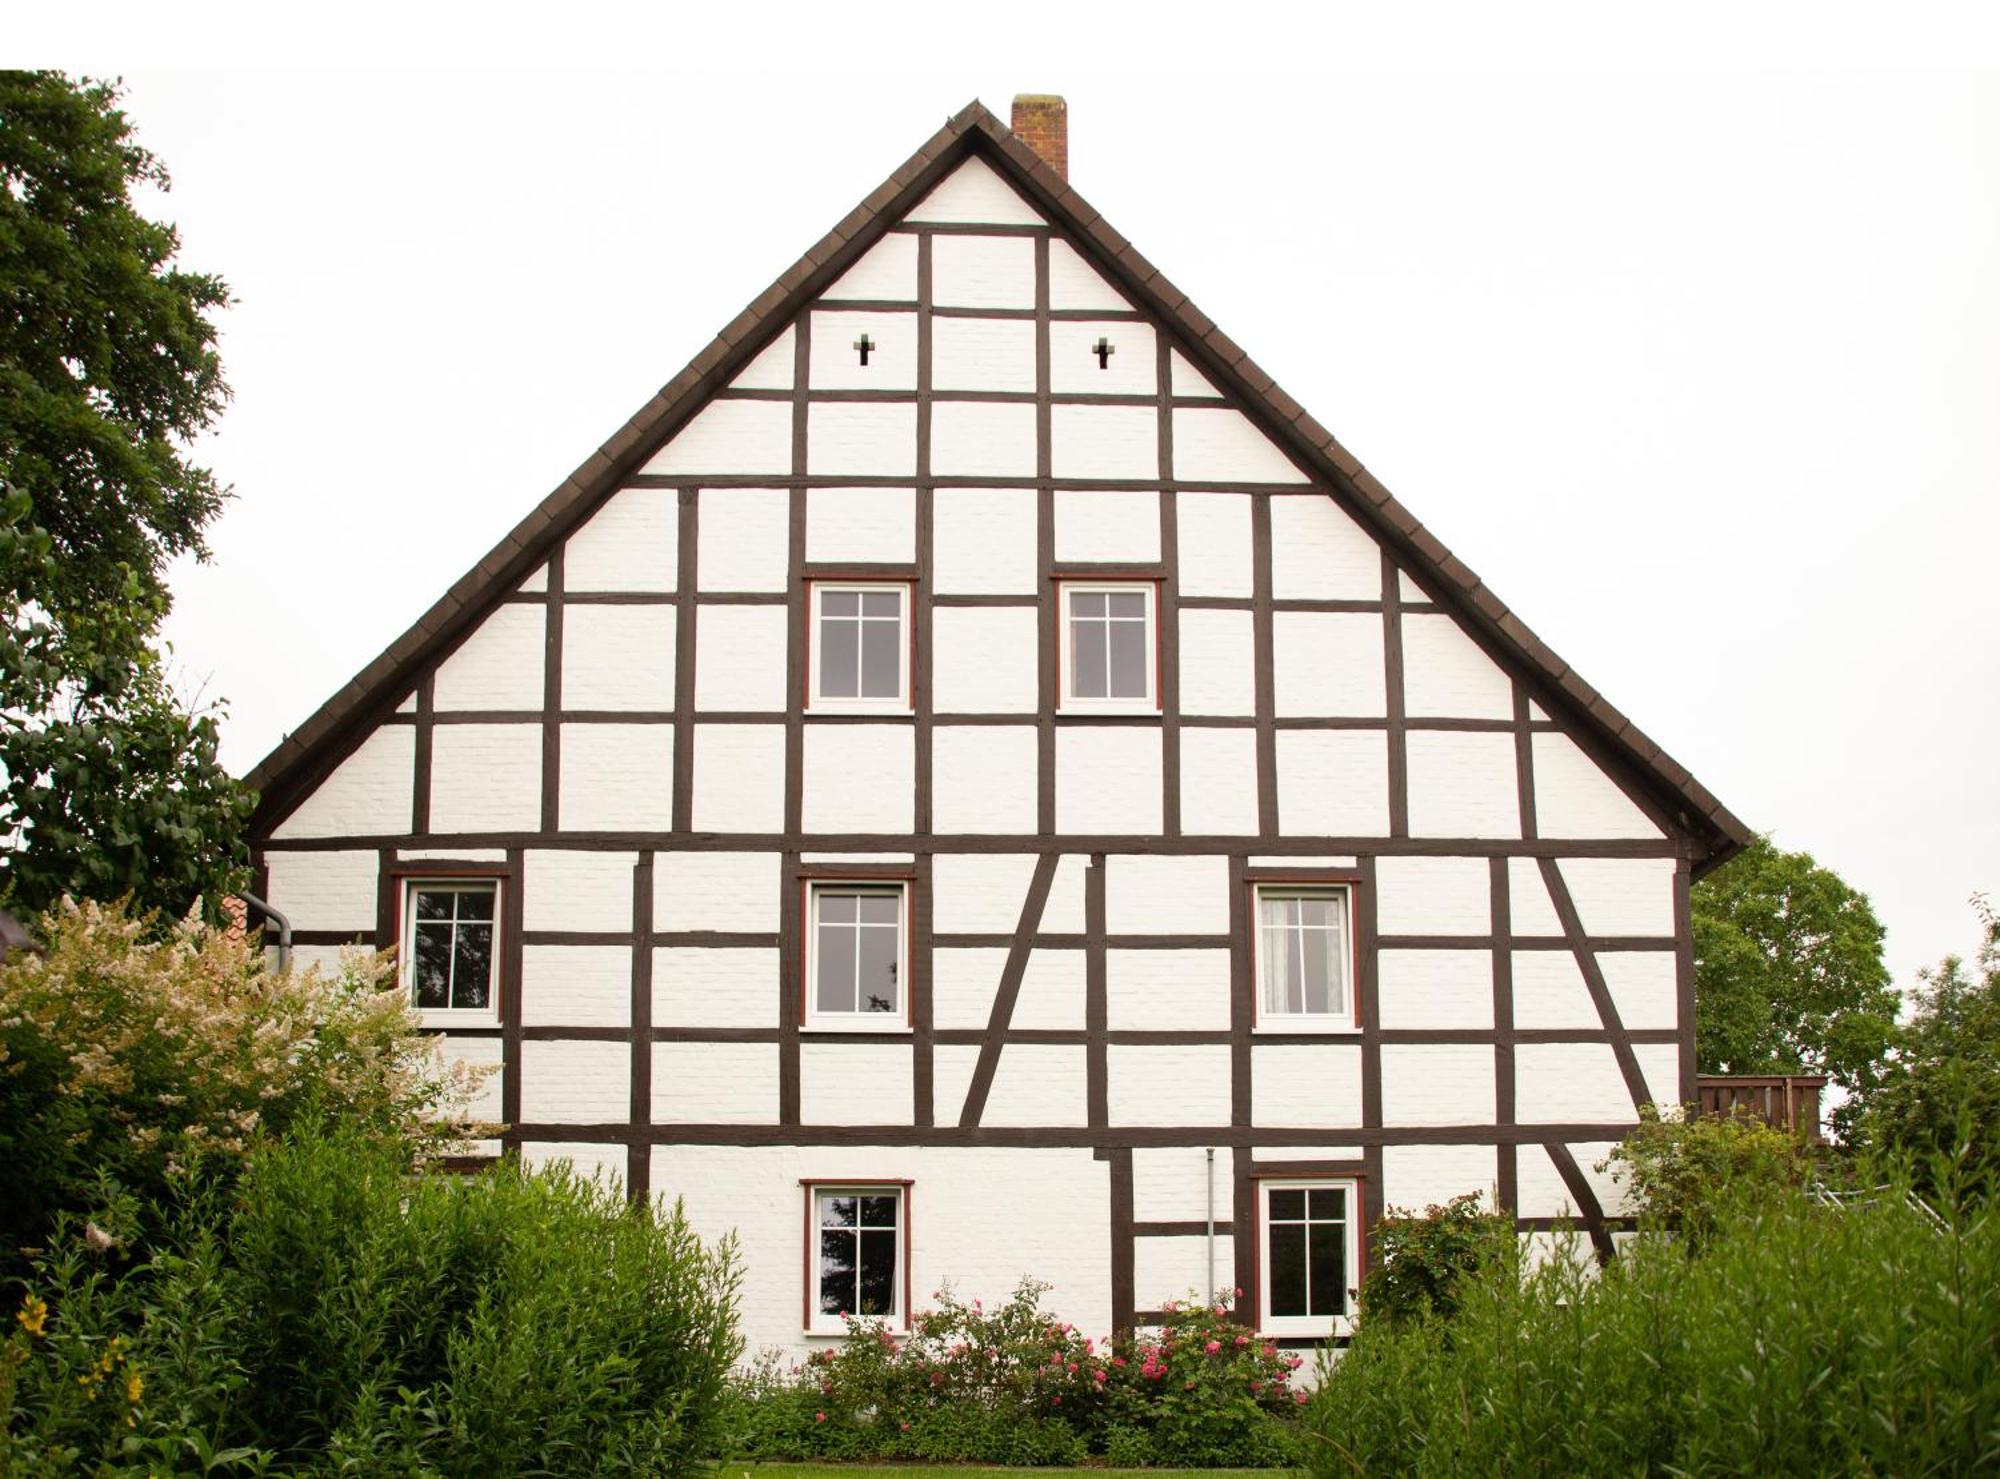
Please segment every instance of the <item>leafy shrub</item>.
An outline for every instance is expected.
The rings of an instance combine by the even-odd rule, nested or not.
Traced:
[[[786,1370],[768,1356],[738,1381],[735,1397],[736,1442],[749,1456],[767,1458],[980,1462],[1015,1465],[1074,1464],[1096,1455],[1124,1465],[1164,1462],[1203,1466],[1279,1461],[1289,1452],[1290,1378],[1300,1361],[1253,1339],[1228,1319],[1227,1306],[1171,1305],[1159,1330],[1138,1341],[1099,1341],[1053,1320],[1039,1306],[1047,1286],[1028,1280],[992,1313],[940,1289],[936,1308],[918,1313],[901,1338],[874,1321],[850,1320],[843,1343]]]
[[[1481,1210],[1478,1193],[1467,1193],[1417,1215],[1392,1210],[1374,1229],[1373,1263],[1359,1292],[1364,1319],[1398,1322],[1434,1316],[1448,1317],[1456,1312],[1462,1282],[1488,1264],[1514,1241],[1513,1220]]]
[[[117,907],[86,903],[58,908],[41,924],[47,955],[19,954],[0,964],[0,1272],[18,1248],[41,1241],[55,1212],[85,1208],[105,1171],[148,1204],[166,1202],[170,1177],[240,1163],[262,1135],[301,1124],[333,1122],[422,1146],[444,1136],[434,1121],[461,1108],[473,1085],[465,1072],[446,1069],[399,991],[390,989],[386,957],[355,953],[336,974],[270,971],[252,944],[226,930],[188,921],[159,937],[152,922]]]
[[[1453,1322],[1363,1323],[1350,1349],[1328,1372],[1307,1413],[1306,1461],[1315,1474],[1907,1474],[1987,1471],[2000,1457],[2000,1217],[1990,1213],[1940,1231],[1899,1197],[1838,1211],[1796,1194],[1741,1203],[1690,1253],[1685,1241],[1644,1233],[1600,1274],[1573,1238],[1532,1274],[1517,1254],[1469,1279]]]
[[[1641,1109],[1641,1120],[1598,1169],[1609,1169],[1627,1190],[1641,1217],[1683,1233],[1693,1243],[1712,1232],[1725,1209],[1740,1213],[1743,1202],[1787,1197],[1805,1185],[1812,1167],[1808,1151],[1795,1136],[1749,1117],[1686,1117],[1675,1109],[1663,1114],[1651,1106]]]
[[[1956,1167],[1950,1178],[1957,1192],[1976,1197],[1989,1196],[2000,1181],[2000,919],[1982,894],[1974,899],[1983,941],[1971,963],[1954,956],[1922,972],[1910,1015],[1893,1033],[1893,1051],[1876,1075],[1835,1112],[1836,1121],[1855,1144],[1876,1152],[1915,1157],[1922,1189],[1930,1195],[1945,1195],[1947,1186],[1929,1175],[1932,1169],[1948,1162]]]
[[[233,1451],[241,1464],[278,1463],[286,1473],[685,1474],[717,1447],[723,1383],[741,1348],[734,1330],[736,1276],[731,1249],[705,1250],[679,1214],[626,1206],[613,1191],[558,1170],[530,1175],[509,1166],[477,1178],[411,1177],[396,1146],[307,1132],[253,1155],[220,1214],[221,1180],[182,1189],[177,1247],[116,1275],[117,1247],[95,1254],[74,1231],[43,1257],[8,1360],[7,1441],[20,1460],[70,1448],[110,1473],[175,1452],[183,1468],[198,1454]],[[118,1382],[140,1380],[124,1407]],[[110,1359],[95,1387],[78,1384]]]

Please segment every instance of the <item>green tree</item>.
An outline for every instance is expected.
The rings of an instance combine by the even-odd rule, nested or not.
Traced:
[[[1837,1121],[1852,1141],[1890,1155],[1913,1156],[1917,1179],[1936,1190],[1933,1157],[1956,1160],[1969,1185],[1990,1190],[2000,1175],[2000,920],[1983,896],[1974,898],[1984,938],[1972,963],[1951,955],[1934,968],[1921,971],[1912,1012],[1893,1034],[1893,1050],[1875,1081],[1862,1087],[1838,1112]]]
[[[1805,852],[1785,852],[1763,837],[1700,883],[1692,891],[1692,931],[1695,962],[1697,1059],[1701,1073],[1825,1073],[1850,1087],[1868,1080],[1886,1050],[1899,1002],[1882,958],[1883,930],[1867,898]]]
[[[21,913],[38,912],[64,893],[103,898],[131,893],[141,905],[180,913],[198,896],[216,897],[240,879],[241,829],[253,801],[218,764],[216,707],[198,709],[176,694],[157,636],[169,603],[165,570],[176,555],[206,556],[203,534],[227,495],[210,471],[187,460],[188,441],[217,418],[228,397],[209,314],[229,300],[222,279],[177,268],[177,232],[142,216],[132,200],[134,188],[168,186],[161,164],[136,143],[116,86],[44,72],[0,72],[0,899]]]

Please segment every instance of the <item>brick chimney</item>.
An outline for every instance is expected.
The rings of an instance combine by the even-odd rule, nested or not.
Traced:
[[[1061,96],[1022,94],[1012,100],[1011,131],[1066,181],[1068,157],[1066,101]]]

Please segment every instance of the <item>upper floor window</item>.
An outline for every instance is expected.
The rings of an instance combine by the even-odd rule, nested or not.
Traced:
[[[901,584],[813,583],[809,707],[818,709],[903,710],[910,706],[909,590]]]
[[[810,1027],[896,1031],[906,1024],[905,976],[907,891],[901,883],[817,882],[808,885],[808,982],[806,1023]]]
[[[1105,583],[1064,582],[1060,588],[1062,623],[1061,646],[1062,707],[1069,709],[1134,712],[1157,711],[1156,586],[1152,581]]]
[[[1264,1181],[1259,1183],[1264,1243],[1260,1274],[1260,1328],[1269,1335],[1330,1336],[1341,1333],[1350,1312],[1350,1286],[1358,1271],[1356,1183],[1349,1181]]]
[[[400,968],[412,1001],[426,1022],[490,1022],[498,1020],[497,972],[498,886],[491,880],[410,880],[405,884]]]
[[[1317,886],[1261,885],[1256,890],[1258,921],[1258,1024],[1288,1029],[1352,1027],[1355,1023],[1350,916],[1350,889],[1344,885]]]
[[[812,1185],[808,1187],[810,1222],[808,1257],[810,1272],[807,1325],[812,1333],[843,1333],[847,1317],[880,1319],[895,1327],[904,1320],[908,1231],[908,1202],[905,1185]]]

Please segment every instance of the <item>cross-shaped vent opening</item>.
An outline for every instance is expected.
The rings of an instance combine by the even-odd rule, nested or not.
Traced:
[[[1115,347],[1106,337],[1100,336],[1097,342],[1091,347],[1090,352],[1096,356],[1100,369],[1107,369],[1110,356],[1115,353]]]
[[[864,367],[868,365],[871,352],[875,351],[879,347],[865,331],[853,344],[854,349],[858,352],[860,365]]]

